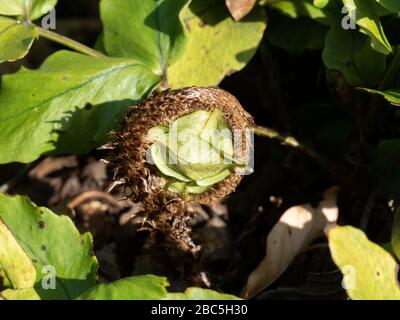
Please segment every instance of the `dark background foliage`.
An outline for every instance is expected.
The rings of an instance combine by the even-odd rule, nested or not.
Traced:
[[[291,24],[294,20],[268,8],[269,26],[255,55],[244,69],[226,77],[219,86],[235,95],[247,111],[253,115],[257,124],[273,128],[283,134],[290,134],[317,152],[324,161],[323,165],[300,151],[290,149],[272,140],[255,137],[255,173],[245,178],[237,191],[222,202],[192,208],[197,214],[192,223],[194,241],[204,247],[198,257],[180,259],[181,254],[172,248],[156,245],[160,239],[150,237],[147,231],[139,231],[140,223],[128,218],[136,211],[135,206],[118,201],[119,196],[105,193],[111,178],[104,165],[99,161],[106,153],[96,150],[85,156],[71,156],[43,157],[30,164],[8,164],[0,166],[0,189],[12,194],[27,194],[36,204],[49,207],[55,212],[70,215],[81,230],[89,230],[94,234],[96,254],[100,261],[100,277],[108,281],[135,274],[151,273],[168,276],[175,290],[191,285],[206,286],[238,295],[249,274],[265,256],[265,238],[284,211],[294,205],[304,203],[318,203],[324,190],[333,185],[339,185],[340,224],[350,224],[363,229],[374,242],[389,243],[392,215],[387,203],[398,198],[398,163],[400,154],[399,125],[399,111],[381,98],[358,91],[348,85],[340,72],[327,69],[321,57],[327,27],[322,26],[311,49],[303,48],[289,35],[275,36],[284,23]],[[306,251],[301,253],[277,281],[260,295],[259,299],[342,299],[347,297],[341,286],[341,274],[332,261],[325,238],[320,238]],[[93,48],[101,31],[97,0],[60,1],[57,7],[57,31]],[[15,72],[20,64],[35,69],[52,53],[60,49],[59,45],[41,39],[34,44],[29,55],[18,63],[8,63],[0,65],[0,75]],[[391,43],[398,43],[398,20],[385,17],[383,22]],[[316,23],[306,16],[295,22],[305,26]],[[391,85],[395,86],[399,79],[393,78]],[[381,143],[388,139],[386,146]]]

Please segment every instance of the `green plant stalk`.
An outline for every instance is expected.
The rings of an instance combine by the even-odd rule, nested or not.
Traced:
[[[289,146],[295,148],[300,148],[301,144],[293,137],[289,136],[284,136],[282,135],[278,132],[272,129],[260,126],[253,126],[252,129],[253,129],[255,134],[259,136],[266,137],[273,139],[279,140],[283,145]]]
[[[389,82],[394,76],[397,71],[400,64],[400,46],[397,46],[394,50],[394,55],[392,60],[389,66],[386,71],[382,80],[379,84],[377,90],[382,92],[386,89],[387,85]],[[367,114],[370,119],[372,117],[375,110],[376,103],[378,98],[377,99],[377,95],[373,95],[370,101]],[[362,133],[360,132],[360,140],[364,143],[364,139]]]
[[[74,40],[64,36],[48,30],[38,27],[40,37],[41,36],[47,39],[65,46],[74,50],[81,53],[94,57],[101,57],[105,56],[101,53],[82,44]]]
[[[286,136],[282,135],[278,132],[272,129],[256,125],[251,128],[255,134],[259,136],[277,140],[282,144],[300,151],[306,154],[318,162],[326,166],[330,167],[322,157],[313,150],[305,145],[301,143],[295,138],[291,136]]]
[[[378,91],[383,91],[386,87],[387,83],[389,82],[396,72],[399,66],[400,62],[400,47],[396,47],[393,59],[378,88]]]
[[[25,6],[23,8],[23,17],[25,22],[29,22],[30,20],[29,13],[31,9],[32,5],[32,0],[28,0],[25,2]]]

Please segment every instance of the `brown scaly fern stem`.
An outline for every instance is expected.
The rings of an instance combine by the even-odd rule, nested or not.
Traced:
[[[143,205],[145,218],[153,229],[159,231],[185,251],[196,251],[196,247],[191,240],[189,223],[190,219],[187,209],[187,202],[207,203],[225,197],[235,190],[243,177],[234,172],[228,177],[201,194],[178,194],[164,190],[162,180],[146,160],[146,155],[149,145],[146,139],[148,131],[155,126],[165,125],[187,114],[200,110],[211,111],[217,108],[223,112],[228,125],[233,132],[239,130],[242,134],[241,150],[236,156],[238,160],[247,163],[251,146],[247,130],[253,125],[253,119],[242,107],[235,97],[223,90],[215,87],[189,87],[177,90],[168,90],[153,93],[147,100],[130,108],[123,120],[119,131],[113,133],[112,150],[107,160],[114,173],[114,180],[119,182],[120,186],[124,188],[124,192],[129,199]]]

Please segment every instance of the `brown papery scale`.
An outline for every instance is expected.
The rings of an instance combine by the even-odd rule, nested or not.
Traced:
[[[114,173],[114,179],[119,185],[124,187],[124,193],[131,200],[142,205],[144,209],[143,213],[149,225],[154,230],[160,231],[165,237],[177,243],[180,248],[186,251],[195,251],[196,246],[191,242],[189,225],[190,215],[187,211],[187,202],[206,203],[223,198],[235,190],[243,176],[233,172],[225,179],[214,185],[206,191],[200,194],[176,193],[165,190],[163,180],[157,174],[156,169],[146,161],[146,153],[150,145],[146,139],[149,129],[161,125],[166,125],[183,116],[199,110],[212,111],[217,108],[224,114],[225,120],[232,132],[240,132],[242,143],[239,151],[235,145],[235,158],[247,164],[251,147],[250,142],[249,129],[253,124],[253,119],[242,107],[236,98],[227,92],[217,87],[189,87],[177,90],[168,90],[153,93],[148,99],[137,105],[131,107],[122,121],[120,130],[113,133],[112,150],[107,160]]]

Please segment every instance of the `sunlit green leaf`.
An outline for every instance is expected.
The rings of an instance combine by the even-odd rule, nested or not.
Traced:
[[[379,16],[376,12],[377,5],[375,0],[342,0],[347,9],[350,16],[355,16],[356,22],[359,27],[360,25],[360,31],[364,33],[370,37],[371,41],[371,45],[376,51],[386,55],[392,52],[392,47],[387,39],[379,18]]]
[[[35,289],[31,288],[29,289],[7,289],[1,292],[0,293],[0,301],[2,297],[4,300],[40,300],[40,297],[35,290]]]
[[[14,289],[30,289],[29,286],[34,287],[38,296],[43,299],[71,299],[77,296],[95,284],[96,278],[97,261],[92,252],[92,237],[88,233],[81,236],[69,217],[56,215],[46,208],[40,208],[36,206],[26,198],[20,196],[10,197],[0,193],[0,220],[2,224],[0,231],[1,242],[0,263],[6,275],[16,274],[18,270],[24,271],[26,281],[21,283],[16,277],[10,278],[10,283]],[[29,293],[30,298],[34,296],[33,291],[10,291],[8,294],[20,296]],[[14,265],[7,263],[10,259]],[[23,252],[28,258],[23,258]],[[9,244],[4,246],[4,242]],[[33,266],[32,270],[29,265]]]
[[[4,17],[0,17],[0,63],[7,61],[12,61],[20,59],[24,57],[28,52],[34,41],[38,36],[38,32],[36,27],[31,25],[26,25],[15,20],[6,18]]]
[[[181,15],[185,25],[185,34],[187,42],[182,55],[168,70],[168,86],[175,88],[193,85],[216,85],[228,74],[241,70],[248,62],[255,53],[263,35],[266,24],[266,18],[263,8],[256,7],[244,18],[238,22],[234,21],[230,15],[223,0],[212,1],[194,0],[189,7],[184,9]]]
[[[329,245],[333,259],[344,275],[344,282],[347,292],[351,299],[358,300],[400,300],[400,289],[397,278],[398,266],[396,262],[388,252],[376,244],[368,240],[364,233],[360,230],[349,226],[344,227],[337,227],[330,229],[328,233]]]
[[[15,74],[3,76],[0,94],[0,129],[2,133],[0,137],[0,163],[16,161],[21,162],[29,162],[34,160],[44,153],[62,154],[69,153],[85,153],[108,140],[108,132],[116,126],[120,117],[129,106],[142,99],[159,83],[161,79],[144,66],[132,60],[105,57],[95,58],[67,51],[59,51],[48,58],[38,70],[30,70],[23,68]]]
[[[32,262],[14,236],[9,228],[5,225],[0,218],[0,265],[3,276],[14,289],[20,289],[31,288],[34,286],[36,279],[36,271]],[[1,219],[1,212],[0,217]]]
[[[293,0],[289,1],[283,0],[277,1],[271,1],[268,5],[273,8],[278,10],[282,13],[292,18],[297,18],[301,16],[305,16],[323,23],[327,24],[329,20],[327,12],[323,11],[320,7],[314,5],[311,1],[307,0]]]
[[[34,20],[48,13],[56,4],[58,0],[0,0],[0,14],[4,15],[13,16],[23,16],[27,15],[30,20]],[[29,3],[32,5],[29,8]]]
[[[166,288],[169,284],[166,278],[154,276],[155,275],[145,275],[141,276],[138,276],[121,279],[109,284],[99,284],[93,287],[79,297],[77,298],[80,300],[159,300],[164,298],[167,296],[167,292]]]
[[[132,0],[128,1],[124,0],[101,0],[101,15],[104,26],[103,35],[103,41],[106,52],[111,56],[131,58],[141,62],[150,68],[154,72],[165,77],[168,67],[179,55],[182,49],[184,43],[184,39],[182,23],[179,18],[179,13],[188,0]]]
[[[330,0],[313,0],[313,2],[314,6],[315,6],[322,9],[323,8],[328,4]]]
[[[368,92],[372,94],[377,94],[382,96],[389,102],[394,105],[399,106],[400,106],[400,89],[396,89],[381,91],[365,88],[358,88],[361,90]]]
[[[223,294],[210,290],[198,288],[188,288],[184,293],[168,293],[166,287],[168,287],[169,283],[166,278],[152,275],[142,275],[122,279],[109,284],[100,284],[92,288],[78,298],[84,300],[238,300],[240,299],[232,295]]]

